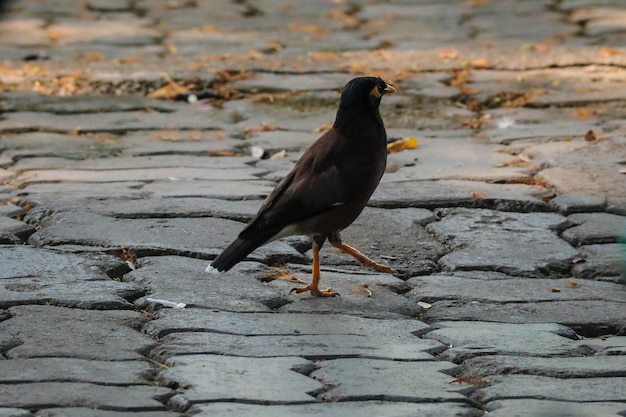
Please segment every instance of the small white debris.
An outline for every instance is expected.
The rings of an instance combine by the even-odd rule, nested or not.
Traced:
[[[259,146],[253,146],[251,147],[250,148],[251,156],[256,159],[261,159],[265,156],[266,152],[265,149]]]
[[[219,274],[220,272],[220,271],[212,266],[212,264],[209,264],[205,270],[205,272],[209,273],[210,274]]]
[[[503,117],[495,121],[498,128],[499,129],[507,129],[515,125],[515,120],[509,117]]]
[[[428,303],[421,301],[420,300],[417,304],[424,309],[428,309],[432,307],[432,305]]]
[[[165,307],[169,307],[177,309],[183,308],[187,307],[185,303],[178,303],[166,300],[151,298],[144,299],[148,302],[153,303],[160,304],[164,306]]]
[[[187,99],[188,103],[195,103],[199,100],[198,99],[197,95],[196,95],[192,93],[188,95]]]

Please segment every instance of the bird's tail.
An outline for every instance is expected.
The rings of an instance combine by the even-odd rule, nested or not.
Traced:
[[[233,242],[212,262],[210,266],[219,271],[227,271],[256,249],[260,244],[258,241],[238,238]]]

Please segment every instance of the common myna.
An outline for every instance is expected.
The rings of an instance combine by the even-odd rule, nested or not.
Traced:
[[[379,112],[379,105],[384,94],[397,92],[395,88],[378,77],[357,77],[347,83],[342,93],[335,121],[332,127],[310,146],[286,177],[282,180],[262,204],[256,216],[239,235],[207,268],[207,272],[227,271],[257,248],[276,239],[292,235],[312,235],[313,263],[312,280],[308,285],[291,290],[299,293],[308,291],[315,296],[333,296],[338,295],[330,289],[319,289],[320,275],[319,252],[326,239],[336,248],[352,256],[364,265],[381,272],[396,273],[393,269],[369,259],[355,248],[341,241],[340,232],[354,221],[362,211],[378,184],[385,170],[387,157],[385,128]]]

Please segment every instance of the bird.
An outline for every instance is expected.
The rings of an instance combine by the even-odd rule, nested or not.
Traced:
[[[262,204],[257,214],[232,243],[212,261],[205,271],[212,273],[227,271],[259,247],[272,241],[292,235],[304,235],[312,237],[312,279],[306,286],[293,288],[291,292],[301,293],[308,292],[313,296],[328,297],[339,295],[330,288],[320,289],[320,267],[319,252],[326,240],[335,248],[353,257],[365,266],[378,271],[392,274],[397,273],[394,269],[374,261],[341,240],[340,232],[352,223],[360,214],[378,185],[386,169],[387,153],[387,136],[379,108],[383,96],[398,91],[379,77],[365,76],[352,79],[345,86],[342,91],[334,124],[306,150],[290,171],[277,185]]]

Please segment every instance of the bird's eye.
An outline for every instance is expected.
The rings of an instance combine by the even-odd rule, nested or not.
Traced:
[[[381,95],[385,92],[385,86],[384,86],[380,84],[378,86],[378,90]]]

